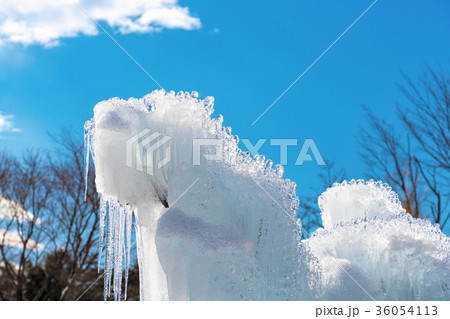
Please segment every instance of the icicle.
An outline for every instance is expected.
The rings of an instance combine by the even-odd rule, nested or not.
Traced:
[[[100,219],[99,260],[98,265],[100,270],[103,247],[106,251],[104,266],[104,300],[111,296],[111,289],[113,292],[114,300],[122,300],[122,289],[123,273],[125,270],[125,280],[124,301],[127,297],[128,274],[131,262],[131,236],[133,221],[133,216],[136,217],[135,211],[128,205],[122,205],[115,199],[105,199],[100,195],[101,204],[100,207]]]
[[[115,207],[116,206],[112,205],[113,200],[109,199],[108,202],[108,228],[107,249],[107,253],[105,267],[105,282],[106,286],[105,295],[105,300],[110,297],[111,285],[111,276],[113,264],[114,253],[113,249],[113,245],[114,237],[113,239],[114,231],[114,218],[113,218]]]
[[[94,147],[93,142],[94,144],[93,134],[95,126],[95,124],[94,120],[90,120],[85,123],[84,128],[84,150],[85,172],[85,195],[84,200],[86,201],[87,197],[88,185],[88,177],[89,171],[90,157],[91,155],[93,159],[94,157],[94,153],[93,151]]]
[[[107,204],[106,202],[100,194],[100,209],[99,213],[100,225],[99,247],[98,266],[98,271],[100,272],[102,256],[102,253],[104,245],[104,235],[105,221],[107,210]]]
[[[126,238],[125,227],[126,215],[125,211],[125,207],[123,207],[121,211],[120,220],[120,239],[121,237],[120,244],[120,249],[121,255],[119,259],[120,259],[120,265],[117,267],[120,269],[119,274],[118,286],[119,290],[119,300],[121,299],[122,295],[122,285],[123,271],[123,267],[124,261],[126,262],[127,255],[126,254],[125,240]]]
[[[139,270],[139,280],[140,292],[140,296],[143,296],[143,291],[144,287],[143,282],[143,259],[141,243],[142,238],[141,235],[139,225],[138,213],[134,211],[135,221],[135,231],[136,235],[137,251]]]
[[[124,296],[124,300],[127,300],[127,291],[128,281],[129,269],[131,258],[131,241],[132,219],[132,212],[131,208],[127,205],[125,211],[126,217],[125,215],[126,220],[125,224],[126,232],[126,244],[125,242],[126,248],[126,252],[125,273],[125,283]]]
[[[90,147],[89,149],[90,138],[89,134],[87,130],[88,124],[89,123],[88,121],[85,125],[84,130],[84,151],[85,171],[85,194],[84,199],[86,202],[87,196],[88,183],[89,163],[89,153]]]
[[[120,225],[120,207],[115,206],[117,207],[114,211],[114,257],[113,262],[115,263],[111,266],[115,269],[114,270],[113,289],[114,293],[114,300],[117,300],[117,294],[119,289],[117,283],[119,270],[120,260]]]

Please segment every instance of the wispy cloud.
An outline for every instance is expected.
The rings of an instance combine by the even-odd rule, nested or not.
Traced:
[[[0,229],[0,239],[1,237],[3,242],[4,241],[3,245],[18,248],[22,248],[24,244],[24,236],[26,239],[26,235],[22,235],[17,231],[6,231],[2,229]],[[26,248],[29,250],[42,250],[46,247],[45,246],[33,240],[29,239],[28,240],[26,244]]]
[[[20,129],[16,128],[13,123],[12,120],[14,117],[13,115],[3,115],[1,111],[0,112],[0,133],[5,132],[20,132]]]
[[[179,6],[178,0],[93,0],[87,1],[75,0],[15,0],[13,1],[0,1],[0,45],[6,43],[37,44],[49,47],[58,45],[61,38],[75,37],[81,35],[97,35],[99,31],[95,23],[78,7],[77,2],[89,11],[92,18],[98,21],[107,23],[110,27],[123,34],[132,33],[147,33],[160,31],[165,28],[191,30],[201,28],[200,19],[192,16],[188,8]]]

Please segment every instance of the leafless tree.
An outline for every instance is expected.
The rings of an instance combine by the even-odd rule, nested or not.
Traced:
[[[98,231],[99,223],[98,216],[99,202],[96,194],[93,167],[89,170],[87,191],[85,201],[85,190],[83,145],[78,142],[68,130],[64,130],[53,138],[57,146],[49,158],[48,169],[53,189],[51,201],[51,209],[54,214],[55,222],[51,225],[54,226],[52,239],[56,250],[54,256],[66,261],[67,278],[59,299],[64,300],[76,298],[74,291],[74,286],[83,274],[92,270],[97,264],[98,240]],[[80,289],[75,289],[75,293]]]
[[[398,123],[393,125],[378,117],[369,108],[365,107],[369,125],[363,128],[359,141],[363,151],[361,155],[368,165],[373,178],[386,180],[398,193],[406,211],[415,217],[431,217],[443,230],[450,216],[448,208],[449,194],[448,181],[450,170],[450,78],[442,69],[435,71],[427,65],[420,78],[416,83],[403,73],[406,85],[398,85],[401,92],[407,99],[406,105],[397,104]]]
[[[68,130],[63,130],[53,138],[55,148],[51,151],[47,152],[47,156],[40,156],[39,153],[30,151],[20,160],[6,152],[0,152],[0,300],[75,300],[83,294],[83,300],[103,300],[103,280],[96,280],[100,277],[97,270],[98,246],[98,229],[99,225],[98,214],[99,204],[94,181],[95,177],[93,163],[89,169],[86,197],[85,201],[84,156],[82,138],[73,134]],[[139,295],[138,271],[136,263],[131,270],[128,286],[128,299],[137,299]]]
[[[96,274],[98,218],[98,202],[96,195],[93,169],[90,170],[86,200],[84,194],[85,187],[84,174],[83,146],[66,129],[54,138],[56,147],[47,157],[42,157],[36,152],[28,152],[20,161],[4,152],[0,156],[2,160],[0,166],[0,197],[8,206],[0,219],[0,238],[1,274],[2,282],[9,285],[6,289],[0,289],[0,298],[19,300],[64,300],[76,298],[90,283],[90,278]],[[34,276],[35,281],[39,276],[39,285],[32,286],[32,291],[28,295],[30,276]],[[55,272],[55,266],[61,267],[64,271]]]
[[[382,179],[394,188],[398,193],[406,211],[415,217],[421,216],[421,211],[420,213],[422,198],[419,197],[423,194],[422,184],[420,184],[420,178],[418,168],[413,158],[409,141],[403,141],[403,137],[397,132],[396,127],[377,117],[369,108],[365,107],[368,118],[369,126],[362,129],[359,140],[363,150],[361,155],[366,162],[369,169],[370,176],[375,179]],[[405,148],[404,144],[408,145]]]
[[[337,169],[335,162],[329,160],[325,160],[326,165],[320,168],[320,170],[317,176],[320,182],[320,187],[316,189],[310,189],[311,195],[304,196],[301,198],[299,210],[299,216],[302,221],[303,234],[301,235],[305,238],[309,237],[312,231],[313,231],[317,228],[322,226],[320,210],[318,206],[318,196],[328,188],[332,186],[332,183],[344,181],[346,173],[344,169]]]
[[[398,113],[399,117],[415,140],[420,147],[417,150],[417,156],[424,157],[423,164],[439,169],[443,169],[442,173],[448,174],[450,170],[450,76],[440,68],[436,71],[432,69],[428,64],[423,69],[423,74],[417,83],[413,81],[406,74],[402,73],[406,84],[397,86],[411,104],[407,106],[398,105]]]
[[[436,70],[426,65],[420,80],[416,83],[403,73],[406,85],[398,85],[401,91],[409,101],[409,107],[397,105],[398,115],[417,145],[413,159],[422,177],[428,192],[426,203],[430,216],[444,228],[450,217],[450,212],[448,208],[450,193],[448,181],[450,177],[450,75],[440,67]]]
[[[48,221],[47,217],[49,198],[51,190],[49,181],[41,156],[36,152],[28,151],[20,162],[5,154],[0,155],[8,160],[8,164],[1,167],[0,175],[2,206],[3,210],[0,222],[0,255],[2,263],[2,281],[8,285],[9,294],[4,295],[4,291],[0,292],[0,298],[5,299],[25,300],[24,292],[26,287],[26,281],[30,265],[39,263],[43,256],[43,249],[48,243],[45,230]]]

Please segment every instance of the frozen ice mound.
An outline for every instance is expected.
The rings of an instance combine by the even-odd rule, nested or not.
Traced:
[[[318,202],[321,213],[322,221],[324,228],[329,229],[342,222],[349,222],[353,219],[362,218],[370,219],[376,217],[386,219],[396,216],[405,212],[396,193],[387,184],[383,184],[381,181],[375,182],[373,181],[353,180],[349,182],[345,181],[340,184],[336,183],[319,197]]]
[[[429,220],[416,219],[407,214],[401,206],[396,193],[380,182],[352,181],[334,185],[319,197],[319,203],[325,228],[317,230],[309,239],[302,242],[303,249],[313,256],[318,261],[309,269],[320,274],[319,279],[312,283],[319,298],[327,300],[345,299],[380,300],[450,300],[450,241],[441,231],[438,225],[431,224]]]
[[[105,293],[107,297],[113,289],[116,300],[121,298],[122,262],[128,263],[130,244],[127,239],[131,230],[129,219],[133,216],[139,224],[136,230],[141,277],[141,299],[146,300],[214,300],[300,299],[297,234],[301,224],[296,218],[299,201],[296,195],[296,183],[282,178],[283,168],[279,164],[272,169],[272,161],[260,156],[253,157],[237,148],[238,137],[231,134],[231,128],[223,126],[222,115],[212,118],[214,100],[211,96],[200,101],[196,92],[167,93],[161,90],[137,99],[132,98],[127,101],[116,98],[96,104],[94,118],[86,123],[86,139],[87,151],[93,154],[96,171],[96,186],[102,198],[101,220],[102,236],[105,240]],[[145,152],[126,142],[136,137],[143,143],[151,136],[169,137],[170,159],[166,164],[148,174],[148,163]],[[219,141],[224,152],[217,160],[206,160],[202,154],[216,154],[216,148],[202,145],[199,165],[194,165],[193,140]],[[157,147],[151,157],[155,165],[168,156],[167,147]],[[127,166],[127,149],[136,153],[134,167]]]
[[[86,161],[92,153],[96,171],[96,185],[101,197],[100,222],[100,256],[104,256],[105,278],[105,298],[113,292],[116,300],[124,298],[121,282],[126,282],[132,247],[131,230],[135,224],[142,300],[371,300],[449,300],[450,274],[449,240],[438,227],[425,220],[413,218],[406,214],[396,194],[388,185],[378,182],[351,181],[335,184],[320,196],[319,201],[324,228],[320,228],[306,240],[301,240],[301,221],[296,219],[299,203],[294,182],[283,178],[283,167],[260,155],[253,157],[238,148],[239,137],[231,134],[231,127],[224,127],[222,115],[212,118],[214,100],[211,96],[201,100],[196,92],[167,93],[161,89],[138,99],[123,100],[116,98],[98,103],[94,109],[94,118],[85,124]],[[217,149],[211,145],[202,145],[200,157],[195,165],[194,140],[218,141],[224,152],[213,161],[204,157],[217,155]]]

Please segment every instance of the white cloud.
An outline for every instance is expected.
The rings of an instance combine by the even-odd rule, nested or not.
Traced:
[[[33,221],[38,224],[40,224],[43,222],[39,218],[35,218],[35,217],[31,212],[26,210],[23,206],[11,200],[4,198],[0,193],[0,220],[10,220],[14,219],[21,223],[26,221],[31,222]]]
[[[0,45],[7,42],[27,44],[39,44],[48,47],[58,45],[61,38],[74,37],[81,35],[97,35],[99,31],[98,27],[90,18],[77,4],[74,0],[0,0]],[[89,14],[93,19],[100,23],[105,22],[111,27],[123,34],[132,33],[146,33],[160,31],[165,28],[191,30],[201,28],[201,23],[199,19],[190,15],[188,7],[182,7],[178,4],[178,0],[92,0],[88,1],[76,0]]]
[[[23,206],[11,200],[6,199],[0,195],[0,220],[11,220],[13,219],[21,223],[34,221],[36,224],[40,224],[43,222],[37,218],[30,212],[24,209]],[[22,248],[23,246],[22,238],[21,233],[16,230],[12,231],[7,231],[3,229],[0,229],[0,242],[3,242],[5,246],[17,248]],[[26,248],[30,250],[42,250],[45,248],[42,244],[29,239],[27,243]]]
[[[23,248],[24,245],[21,234],[17,231],[8,231],[8,232],[2,229],[0,229],[0,239],[2,243],[6,246],[17,248]],[[30,239],[29,239],[25,247],[29,250],[42,250],[46,247],[40,243],[37,242]]]
[[[18,128],[14,127],[12,120],[15,117],[12,115],[3,115],[1,111],[0,112],[0,132],[18,132],[20,131]]]

